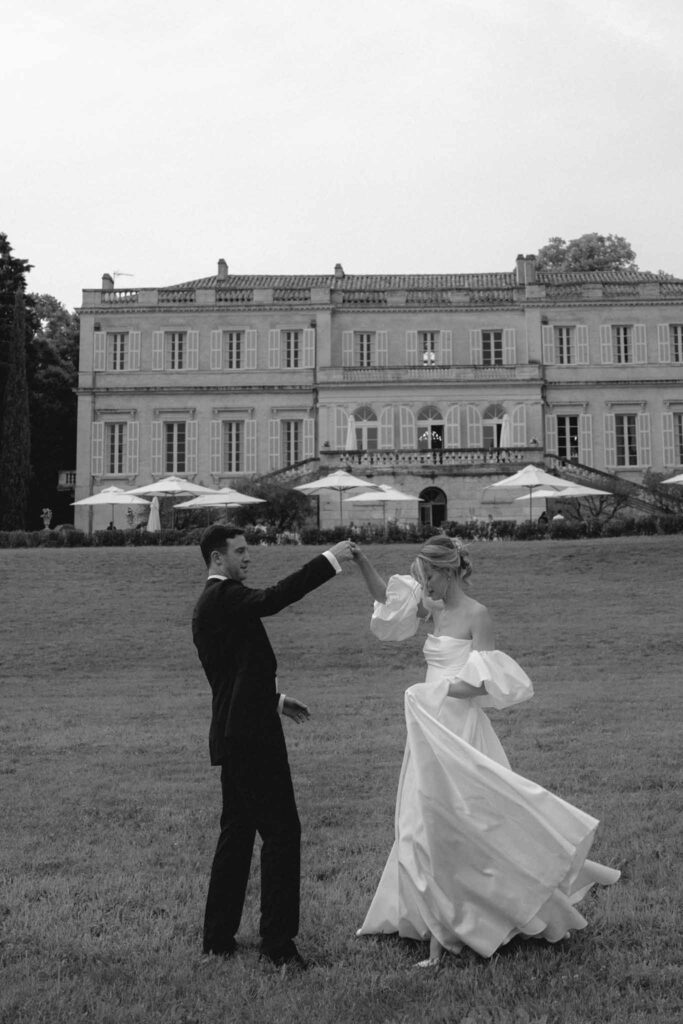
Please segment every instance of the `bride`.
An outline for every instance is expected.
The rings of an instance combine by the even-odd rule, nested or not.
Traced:
[[[420,619],[432,620],[424,647],[427,669],[425,682],[410,687],[405,694],[407,743],[399,781],[395,819],[395,841],[359,935],[390,933],[417,940],[430,940],[429,958],[416,966],[436,967],[446,951],[457,954],[466,945],[486,958],[517,934],[556,942],[587,923],[574,906],[594,883],[613,884],[620,872],[586,859],[599,821],[511,770],[507,758],[483,708],[506,708],[533,697],[532,683],[516,661],[497,649],[488,610],[465,592],[472,569],[467,551],[459,540],[437,535],[424,544],[409,576],[394,575],[386,584],[357,545],[352,545],[353,554],[375,603],[370,629],[380,640],[401,640],[415,634]]]

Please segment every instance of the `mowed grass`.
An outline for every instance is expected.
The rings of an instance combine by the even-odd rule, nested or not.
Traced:
[[[368,631],[371,600],[354,568],[266,623],[279,658],[281,689],[309,703],[313,719],[303,727],[285,723],[303,830],[301,950],[318,964],[301,976],[285,976],[258,960],[258,859],[256,855],[239,939],[244,951],[231,962],[201,956],[201,925],[208,874],[217,834],[220,798],[217,771],[208,765],[209,692],[190,640],[190,615],[205,574],[198,550],[183,548],[0,551],[1,644],[0,765],[0,1019],[1,1023],[186,1024],[309,1022],[317,1024],[405,1024],[422,1021],[465,1024],[672,1023],[681,1019],[680,760],[683,536],[571,542],[473,544],[473,595],[488,605],[497,626],[498,645],[520,661],[535,682],[535,700],[492,717],[514,767],[602,820],[592,857],[623,870],[620,884],[594,892],[581,904],[590,926],[558,946],[516,940],[488,961],[468,952],[433,974],[411,968],[427,948],[395,939],[355,938],[392,843],[394,801],[404,742],[403,691],[423,677],[422,636],[399,645],[380,644]],[[252,586],[277,580],[316,552],[309,548],[255,548],[250,576]],[[417,549],[397,545],[368,551],[383,574],[406,570]]]

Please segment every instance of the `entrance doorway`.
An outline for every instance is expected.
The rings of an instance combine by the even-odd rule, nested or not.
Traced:
[[[422,491],[420,495],[421,501],[419,506],[420,514],[420,521],[422,525],[440,527],[447,517],[447,501],[445,493],[440,489],[436,487],[429,487]]]

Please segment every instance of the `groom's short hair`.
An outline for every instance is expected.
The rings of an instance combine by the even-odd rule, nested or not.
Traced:
[[[206,566],[210,566],[211,554],[214,550],[223,551],[227,546],[228,541],[238,536],[243,536],[245,533],[244,529],[236,526],[229,526],[221,524],[213,524],[203,531],[200,541],[200,547]]]

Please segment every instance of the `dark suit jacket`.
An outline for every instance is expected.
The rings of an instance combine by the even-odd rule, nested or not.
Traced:
[[[318,555],[299,570],[264,590],[251,589],[234,580],[209,580],[195,607],[192,621],[193,639],[212,691],[212,715],[209,738],[211,764],[220,764],[231,745],[236,744],[243,750],[263,751],[271,741],[278,747],[282,744],[282,731],[277,710],[278,699],[275,680],[277,661],[261,619],[274,614],[300,599],[336,574],[327,557]]]

